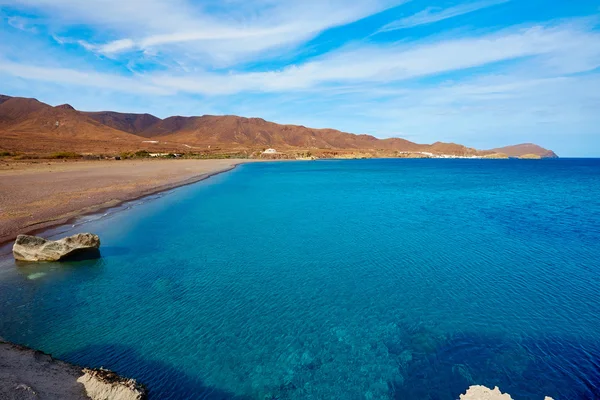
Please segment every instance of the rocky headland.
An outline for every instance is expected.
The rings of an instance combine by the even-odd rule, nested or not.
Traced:
[[[0,398],[8,400],[31,400],[36,399],[59,400],[141,400],[147,397],[145,388],[134,380],[121,377],[114,373],[103,369],[93,369],[83,368],[58,360],[47,354],[25,347],[6,342],[0,339]]]

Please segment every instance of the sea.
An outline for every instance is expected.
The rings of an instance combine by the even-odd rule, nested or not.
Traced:
[[[45,233],[53,238],[79,232],[98,233],[102,242],[100,259],[62,263],[18,264],[8,256],[0,260],[0,336],[79,365],[107,368],[146,384],[151,399],[278,400],[291,399],[456,399],[471,385],[497,386],[517,399],[600,399],[600,159],[506,160],[438,160],[380,159],[250,163],[209,179],[137,201]]]

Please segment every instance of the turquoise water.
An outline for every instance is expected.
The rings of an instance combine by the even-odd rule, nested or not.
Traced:
[[[20,265],[6,259],[0,263],[0,337],[41,349],[77,364],[106,367],[146,383],[153,399],[457,399],[471,384],[497,385],[517,399],[542,399],[545,394],[558,399],[600,399],[600,160],[359,160],[250,164],[73,228],[102,236],[102,259],[64,264]]]

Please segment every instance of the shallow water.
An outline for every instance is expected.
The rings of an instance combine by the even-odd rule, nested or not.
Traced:
[[[10,260],[0,261],[0,337],[43,350],[71,362],[108,368],[146,383],[153,399],[455,399],[471,384],[497,385],[517,399],[540,399],[547,394],[557,399],[600,398],[600,160],[563,160],[538,161],[498,160],[370,160],[251,164],[76,227],[75,231],[91,231],[102,236],[102,259],[64,264],[16,265]]]

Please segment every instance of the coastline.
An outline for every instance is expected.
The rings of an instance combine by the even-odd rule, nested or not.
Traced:
[[[0,192],[0,211],[4,214],[0,218],[0,252],[14,240],[18,234],[35,234],[53,228],[72,223],[82,217],[99,213],[134,201],[179,187],[189,185],[232,170],[240,164],[263,160],[230,159],[232,160],[158,160],[129,162],[125,161],[101,161],[33,164],[17,165],[15,169],[0,169]],[[39,184],[47,184],[53,174],[65,175],[55,182],[51,182],[52,190],[43,191],[43,198],[36,197]],[[86,187],[80,188],[76,186],[95,175],[107,180],[99,185],[94,180]],[[117,185],[110,185],[118,181]]]
[[[215,175],[230,171],[241,164],[259,162],[302,161],[283,159],[215,159],[189,160],[142,159],[138,160],[66,161],[0,162],[0,257],[8,254],[7,248],[19,234],[38,234],[53,228],[72,224],[79,218],[96,214],[119,207],[125,204],[180,187],[199,182]],[[127,176],[126,186],[135,186],[123,188],[122,182],[114,185],[109,182],[98,185],[94,182],[90,187],[82,189],[77,195],[88,198],[84,201],[74,205],[69,198],[66,202],[50,198],[39,199],[31,198],[47,192],[38,186],[39,182],[48,181],[49,174],[68,174],[72,172],[83,172],[87,168],[94,170],[106,168],[108,174],[112,170],[132,166],[129,171],[136,173],[137,168],[150,166],[173,166],[183,164],[201,166],[198,170],[192,172],[179,170],[171,174],[160,176],[151,183],[144,184],[143,179],[151,176]],[[35,189],[28,193],[18,193],[27,184]],[[20,182],[18,177],[30,177],[29,182]],[[54,207],[57,203],[61,204],[61,208]],[[36,212],[41,215],[34,216],[31,212]],[[332,158],[328,160],[345,160]]]
[[[8,341],[0,336],[0,397],[6,396],[17,399],[37,398],[39,396],[69,400],[77,400],[90,399],[139,400],[147,398],[146,388],[133,379],[125,378],[111,371],[102,369],[91,369],[63,361],[41,351]],[[216,175],[230,171],[243,163],[273,160],[255,160],[233,159],[231,160],[185,160],[188,164],[192,163],[207,169],[206,171],[193,169],[187,174],[176,174],[131,191],[115,191],[109,193],[119,197],[108,201],[97,201],[105,197],[89,197],[91,204],[84,208],[75,209],[65,214],[48,214],[49,218],[26,225],[13,224],[8,234],[4,232],[0,239],[0,257],[8,257],[12,242],[19,233],[33,234],[59,228],[72,223],[84,216],[97,214],[110,209],[117,209],[133,202],[176,188],[200,182]],[[81,169],[90,166],[94,169],[110,166],[119,167],[129,167],[133,163],[92,161],[93,162],[47,163],[49,170],[40,170],[40,164],[21,164],[15,169],[0,169],[0,188],[8,187],[6,176],[16,178],[27,175],[43,180],[56,169],[61,170],[61,166],[67,166],[60,172],[69,173],[69,168]],[[133,164],[148,166],[164,166],[168,163],[177,163],[181,160],[147,160]],[[6,207],[5,195],[0,200],[0,211]],[[0,223],[7,219],[0,217]],[[25,203],[32,199],[25,198]]]
[[[99,400],[109,398],[115,400],[144,400],[147,396],[145,387],[132,379],[124,378],[111,371],[102,369],[91,369],[72,364],[55,358],[50,354],[6,341],[0,338],[0,398],[15,399],[29,399],[40,398],[74,400],[82,400],[86,399]]]

